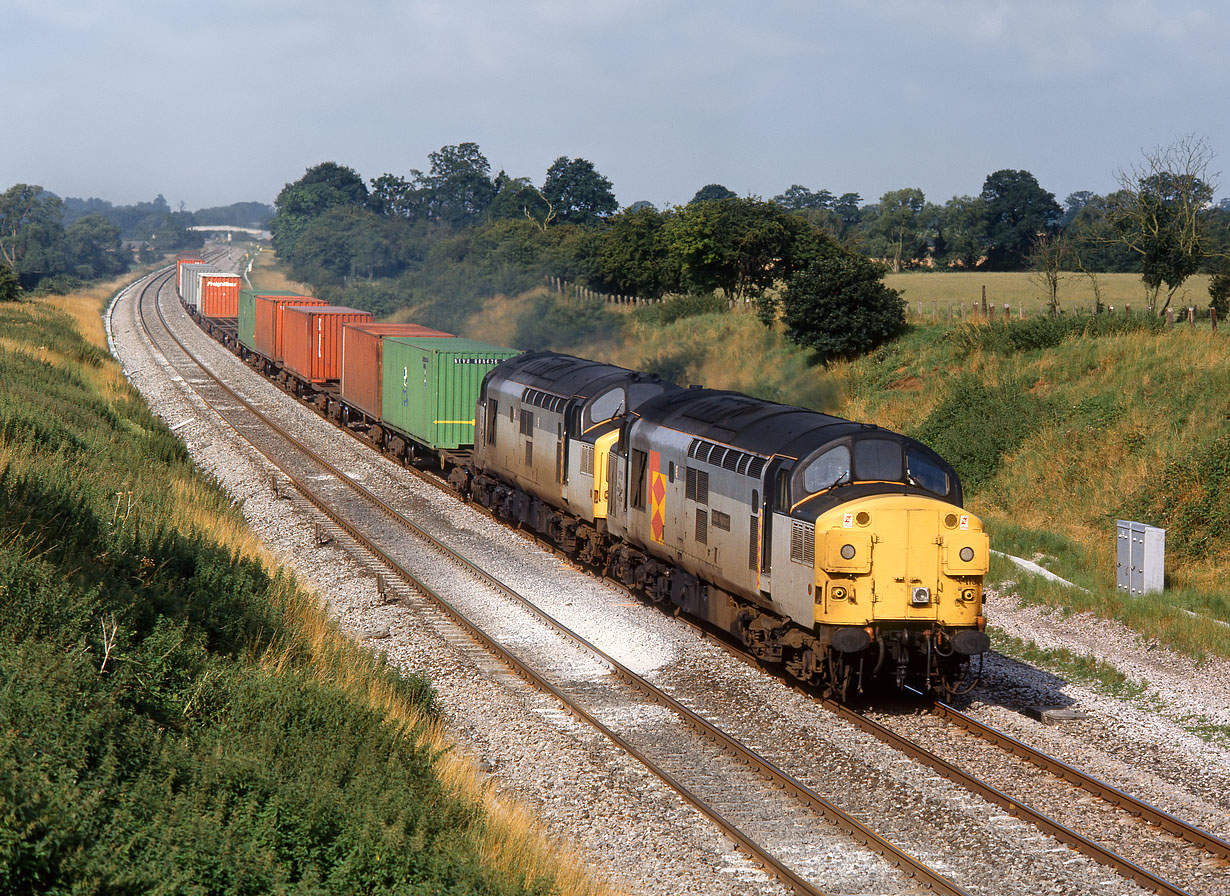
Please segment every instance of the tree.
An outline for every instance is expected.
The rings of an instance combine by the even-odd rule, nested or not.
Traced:
[[[1032,271],[1030,281],[1044,290],[1047,298],[1048,313],[1053,316],[1059,313],[1059,286],[1066,279],[1063,273],[1069,254],[1066,238],[1062,233],[1054,233],[1044,232],[1038,236],[1028,258]]]
[[[11,187],[0,196],[0,258],[14,270],[22,273],[24,256],[33,251],[40,256],[39,265],[44,265],[43,259],[52,237],[59,238],[55,231],[61,227],[62,201],[39,185],[19,184]]]
[[[429,154],[430,172],[425,176],[415,172],[426,197],[428,215],[454,228],[474,225],[483,220],[496,193],[496,188],[490,176],[490,164],[476,143],[467,142],[456,145],[449,145]]]
[[[12,267],[4,263],[0,263],[0,302],[11,302],[19,300],[22,292],[18,275]]]
[[[695,203],[702,202],[736,198],[737,194],[720,184],[708,184],[698,190],[688,204],[691,205]]]
[[[758,298],[776,279],[788,276],[794,265],[793,251],[800,230],[807,227],[807,223],[774,203],[753,199],[728,198],[719,200],[695,201],[677,211],[669,220],[666,235],[672,251],[679,260],[685,282],[699,291],[721,290],[730,301],[739,302]]]
[[[65,230],[65,254],[72,273],[83,279],[89,280],[118,274],[127,271],[131,258],[123,249],[118,226],[99,215],[87,215],[70,224]]]
[[[602,232],[598,253],[598,275],[605,288],[613,293],[657,299],[678,287],[681,274],[677,258],[671,251],[667,236],[668,216],[651,207],[630,208],[612,217]]]
[[[548,169],[541,191],[542,195],[555,211],[560,222],[584,225],[593,225],[618,211],[618,204],[612,191],[612,182],[596,171],[592,163],[582,158],[570,159],[561,155]]]
[[[790,211],[831,210],[837,198],[829,191],[823,189],[815,193],[802,185],[794,184],[783,193],[774,197],[772,200]]]
[[[497,191],[488,210],[490,220],[530,220],[544,231],[557,217],[557,209],[527,177],[510,178],[502,170],[495,180]]]
[[[1211,241],[1209,231],[1213,221],[1212,201],[1216,188],[1208,172],[1214,154],[1206,138],[1187,136],[1168,146],[1145,153],[1143,161],[1130,169],[1119,172],[1118,178],[1121,189],[1112,196],[1108,216],[1120,243],[1140,258],[1143,281],[1150,295],[1149,307],[1164,315],[1177,289],[1208,260],[1220,254]],[[1165,300],[1158,309],[1158,298],[1163,284],[1167,289]]]
[[[887,246],[892,270],[896,272],[900,271],[903,258],[913,259],[917,257],[925,241],[925,231],[922,215],[925,205],[925,195],[917,187],[886,192],[881,199],[872,229],[882,236]]]
[[[353,169],[329,161],[310,168],[298,181],[285,185],[275,201],[276,212],[270,224],[274,248],[281,255],[293,262],[297,241],[311,221],[338,206],[363,206],[369,197],[365,184]]]
[[[413,183],[400,176],[387,173],[371,180],[367,204],[373,211],[384,216],[414,219],[424,217],[424,200],[421,192]]]
[[[958,196],[950,199],[935,211],[933,255],[937,263],[950,267],[973,269],[984,259],[986,249],[984,232],[985,204],[980,197]]]
[[[895,337],[905,329],[905,303],[898,292],[883,285],[884,267],[844,248],[834,246],[789,278],[782,299],[782,316],[788,338],[798,344],[815,350],[824,361],[865,353]]]
[[[1026,264],[1028,254],[1039,234],[1054,229],[1060,216],[1061,210],[1053,194],[1041,188],[1034,176],[1029,171],[1004,169],[987,176],[980,198],[985,202],[984,212],[987,264],[991,270],[1021,270]]]
[[[1219,270],[1212,275],[1208,289],[1210,296],[1209,308],[1214,309],[1223,320],[1230,314],[1230,270]]]

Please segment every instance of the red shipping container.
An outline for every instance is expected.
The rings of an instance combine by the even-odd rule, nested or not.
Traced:
[[[203,317],[212,318],[238,318],[238,299],[240,287],[240,275],[232,273],[212,273],[201,276],[200,312]]]
[[[381,385],[383,336],[433,337],[449,337],[453,335],[415,324],[405,323],[371,323],[367,324],[344,324],[342,331],[342,359],[341,392],[344,401],[349,405],[376,419],[381,418],[382,383]]]
[[[339,380],[341,376],[342,328],[344,323],[370,323],[374,319],[369,312],[341,306],[310,306],[286,305],[283,309],[282,337],[283,363],[287,370],[310,382],[318,383]]]
[[[257,352],[271,360],[281,361],[283,357],[282,342],[283,320],[283,309],[288,305],[317,306],[326,306],[328,302],[307,296],[288,296],[282,295],[272,296],[256,295],[254,306],[254,341]]]

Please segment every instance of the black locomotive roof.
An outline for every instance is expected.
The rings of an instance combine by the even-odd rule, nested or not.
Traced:
[[[843,418],[754,398],[737,392],[693,388],[663,395],[647,402],[637,409],[638,416],[661,425],[766,457],[777,454],[796,458],[808,453],[818,445],[855,433],[888,432],[870,424],[857,423]]]
[[[674,389],[678,387],[656,375],[637,372],[620,367],[553,352],[540,351],[523,354],[500,364],[492,376],[505,381],[510,380],[527,387],[570,398],[574,396],[590,397],[617,383],[656,383]]]

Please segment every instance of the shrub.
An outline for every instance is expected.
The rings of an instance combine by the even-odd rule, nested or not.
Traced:
[[[953,465],[961,478],[967,496],[990,482],[1002,464],[1003,458],[1022,444],[1029,435],[1054,416],[1053,409],[1043,400],[1030,394],[1022,383],[1003,382],[990,386],[967,373],[954,379],[945,391],[943,399],[911,435],[929,445]]]
[[[1136,332],[1160,332],[1164,326],[1163,318],[1152,314],[1074,314],[1070,315],[1041,316],[1009,321],[997,320],[983,323],[971,322],[952,330],[948,338],[963,352],[968,353],[977,350],[1008,354],[1056,347],[1066,340],[1077,338],[1092,338]]]
[[[1165,528],[1167,532],[1167,549],[1180,559],[1205,560],[1228,550],[1227,533],[1230,529],[1230,435],[1223,435],[1209,443],[1195,446],[1167,465],[1159,480],[1151,480],[1144,489],[1124,503],[1122,511],[1123,518],[1136,519]]]
[[[517,347],[529,351],[572,347],[582,342],[602,339],[615,335],[621,322],[600,303],[561,300],[549,295],[534,300],[529,312],[518,320],[515,337]]]
[[[685,294],[672,297],[660,303],[639,307],[635,312],[635,316],[646,323],[661,326],[665,326],[683,318],[711,313],[721,313],[727,311],[729,304],[727,300],[712,293],[705,294]]]
[[[844,250],[834,250],[818,257],[789,279],[782,300],[782,315],[788,338],[800,345],[813,349],[825,360],[863,354],[892,339],[905,330],[905,303],[898,292],[883,285],[883,266]]]
[[[1230,271],[1220,271],[1211,277],[1209,285],[1210,302],[1209,307],[1217,312],[1218,316],[1224,319],[1230,312]]]

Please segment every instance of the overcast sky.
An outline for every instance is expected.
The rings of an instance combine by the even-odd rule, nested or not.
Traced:
[[[175,0],[0,0],[0,187],[35,182],[63,196],[100,197],[121,205],[163,196],[190,209],[250,200],[272,202],[282,186],[322,160],[351,166],[365,179],[428,168],[428,153],[450,143],[477,142],[493,167],[540,183],[555,157],[585,157],[612,181],[621,205],[648,199],[660,208],[685,202],[705,183],[722,183],[739,194],[770,198],[796,183],[874,200],[887,190],[917,186],[934,202],[980,191],[986,175],[1001,168],[1027,169],[1061,201],[1073,190],[1112,191],[1117,170],[1183,135],[1207,136],[1218,157],[1212,169],[1230,171],[1230,4],[1179,0],[822,2],[818,0],[598,0],[441,0],[218,0],[210,3]],[[1219,178],[1218,197],[1230,196],[1230,176]]]

